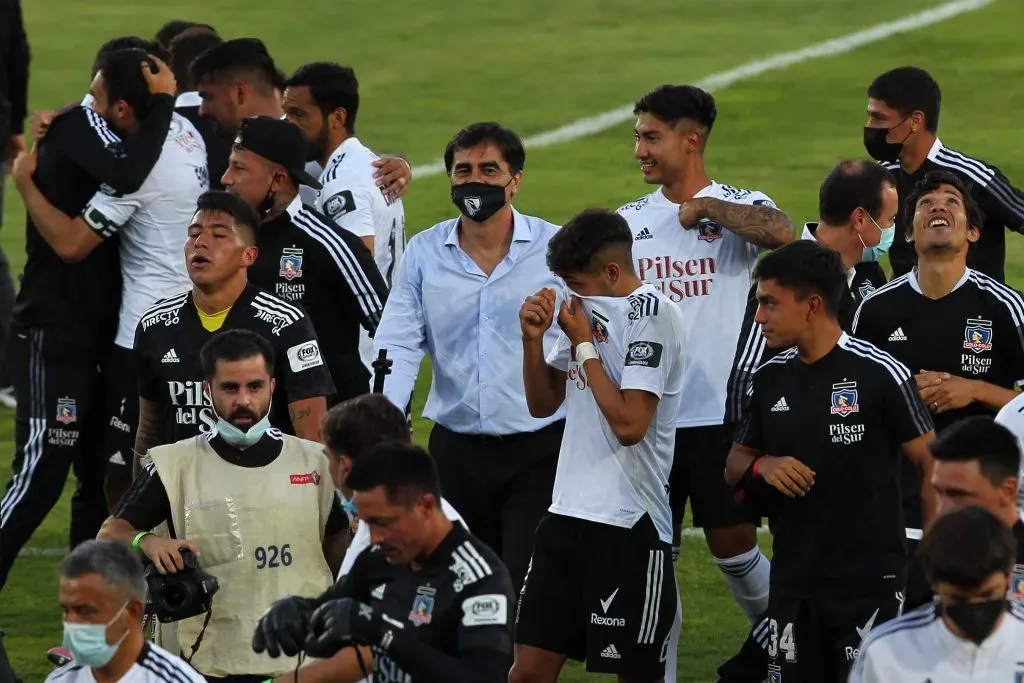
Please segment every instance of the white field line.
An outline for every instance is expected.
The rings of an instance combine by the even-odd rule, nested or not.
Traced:
[[[783,69],[808,61],[840,55],[904,32],[913,31],[992,4],[996,0],[956,0],[937,7],[819,43],[798,50],[779,53],[768,58],[751,61],[732,69],[710,75],[694,84],[709,92],[724,88],[769,72]],[[596,115],[583,118],[555,129],[526,138],[523,142],[527,148],[536,149],[572,141],[607,130],[633,118],[633,104],[628,104]],[[421,178],[445,173],[443,160],[414,167],[414,177]]]

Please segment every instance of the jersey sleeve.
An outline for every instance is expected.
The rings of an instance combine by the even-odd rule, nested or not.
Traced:
[[[345,176],[336,175],[324,185],[317,198],[317,208],[344,230],[358,237],[374,237],[375,233],[372,210],[372,198],[371,191],[380,193],[376,188],[371,188],[364,183],[354,183]]]
[[[300,317],[281,331],[281,344],[284,348],[284,353],[279,355],[276,362],[285,379],[285,386],[289,403],[320,396],[329,397],[336,392],[333,381],[322,355],[316,333],[308,316],[303,312]]]
[[[495,572],[484,580],[476,582],[459,595],[461,613],[457,630],[457,649],[461,652],[468,650],[488,650],[500,653],[504,656],[512,655],[512,625],[515,614],[515,606],[511,581],[505,572]]]
[[[135,480],[112,513],[112,516],[124,520],[137,529],[149,531],[162,523],[171,519],[170,503],[164,486],[153,463],[147,463],[145,468]]]
[[[568,337],[563,332],[559,332],[558,336],[553,346],[547,355],[546,359],[546,363],[557,370],[563,372],[568,372],[569,366],[572,360],[571,355],[572,346]]]
[[[376,331],[380,323],[388,296],[388,288],[374,260],[373,255],[360,238],[349,232],[332,225],[335,234],[333,239],[325,240],[325,246],[337,279],[335,287],[339,293],[346,293],[355,300],[361,324],[372,336]]]
[[[906,443],[934,430],[934,424],[931,416],[920,397],[913,374],[901,363],[888,354],[880,358],[880,364],[884,366],[885,373],[883,394],[883,418],[888,431],[892,435],[894,444]]]
[[[1005,318],[1005,323],[1009,329],[1006,338],[1013,340],[1010,349],[1010,373],[1018,388],[1024,383],[1024,297],[1016,290],[1003,285],[1000,298],[1007,309],[1007,314]]]
[[[739,423],[742,418],[747,398],[747,390],[751,383],[754,371],[759,367],[767,353],[767,345],[761,330],[761,325],[755,321],[758,304],[756,298],[756,286],[751,288],[749,293],[742,324],[727,385],[725,413],[725,423],[734,425]]]
[[[103,187],[91,198],[81,214],[83,221],[102,239],[108,239],[118,232],[142,206],[142,198],[138,192],[122,196],[111,188]]]
[[[987,164],[983,164],[991,172],[991,177],[982,185],[983,191],[979,199],[985,217],[1017,232],[1024,232],[1024,193],[1010,182],[999,169]]]
[[[149,339],[143,327],[142,319],[137,326],[133,348],[136,366],[138,392],[140,397],[147,400],[162,403],[166,403],[167,398],[160,380],[154,371],[154,364],[149,345]]]
[[[887,342],[887,332],[883,332],[883,324],[879,317],[883,307],[877,305],[879,301],[874,293],[863,300],[858,307],[852,324],[851,335],[878,346]]]
[[[139,190],[159,158],[170,126],[174,101],[169,95],[150,97],[148,114],[143,118],[138,132],[123,138],[116,133],[98,113],[86,108],[74,108],[65,114],[66,119],[57,126],[51,125],[51,133],[59,133],[57,140],[67,155],[87,173],[118,192],[129,194]]]
[[[763,369],[754,373],[746,392],[747,398],[742,418],[737,427],[733,440],[742,445],[763,452],[764,446],[764,436],[763,413],[761,409],[762,391],[760,387],[763,379]]]
[[[653,394],[660,399],[665,392],[672,389],[665,384],[676,363],[680,362],[681,350],[680,339],[671,323],[672,318],[665,312],[641,316],[627,327],[624,340],[625,354],[620,383],[620,390],[641,390]]]

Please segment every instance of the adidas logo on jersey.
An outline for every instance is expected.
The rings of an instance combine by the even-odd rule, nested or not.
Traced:
[[[897,341],[907,341],[907,337],[901,327],[899,327],[889,336],[888,341],[892,342]]]
[[[636,241],[648,239],[653,239],[653,236],[648,227],[644,227],[641,231],[634,236],[634,240]]]
[[[181,362],[175,351],[172,347],[163,357],[161,363],[176,363]]]
[[[621,656],[618,652],[614,644],[609,644],[601,653],[601,657],[611,659],[621,659]]]
[[[781,397],[771,409],[771,412],[789,412],[789,407],[786,401],[785,397]]]
[[[126,463],[123,457],[119,451],[115,451],[110,457],[108,461],[113,464],[120,465],[124,466]]]
[[[374,588],[371,592],[371,598],[378,600],[383,600],[384,596],[385,588],[386,584],[380,584]]]

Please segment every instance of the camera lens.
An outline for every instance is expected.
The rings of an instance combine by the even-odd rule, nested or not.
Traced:
[[[174,611],[180,610],[184,607],[191,601],[193,594],[193,590],[191,586],[181,583],[170,583],[164,586],[163,597],[163,602],[167,610]]]

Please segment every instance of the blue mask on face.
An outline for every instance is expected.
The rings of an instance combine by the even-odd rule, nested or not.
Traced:
[[[895,223],[889,227],[884,229],[880,227],[874,219],[869,217],[869,218],[876,227],[880,230],[881,234],[879,243],[873,247],[869,247],[865,246],[862,255],[862,262],[876,262],[881,260],[887,253],[893,243],[895,235]],[[862,244],[864,240],[861,238]]]
[[[217,415],[216,428],[219,434],[227,443],[239,448],[250,447],[259,441],[270,427],[269,417],[270,407],[268,406],[267,414],[245,431]]]
[[[91,667],[102,667],[108,664],[128,635],[129,631],[125,631],[115,644],[108,644],[106,640],[106,629],[118,619],[128,603],[127,601],[112,619],[105,624],[64,623],[63,645],[72,655],[76,661]]]

